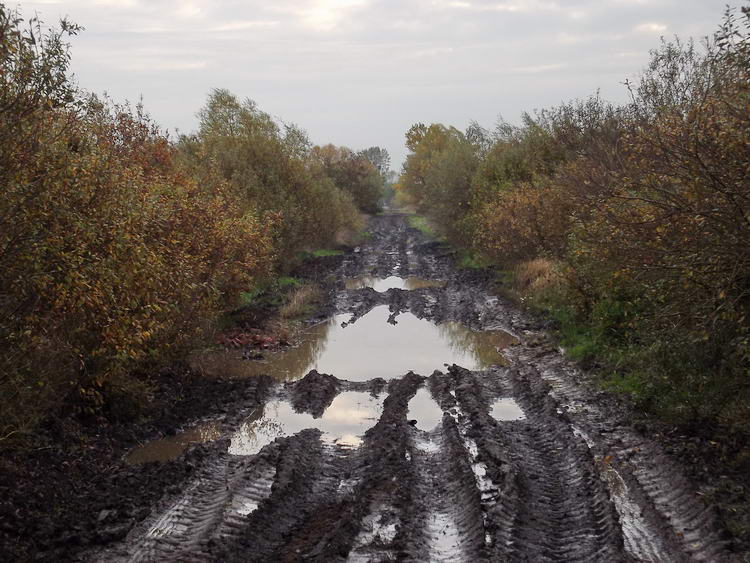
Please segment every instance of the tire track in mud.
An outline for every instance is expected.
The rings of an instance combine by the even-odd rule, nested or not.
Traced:
[[[595,390],[576,384],[577,375],[575,369],[565,361],[559,352],[544,345],[543,339],[532,341],[533,346],[518,346],[507,353],[519,367],[520,376],[536,382],[540,392],[548,396],[577,435],[583,439],[595,459],[600,478],[607,486],[612,502],[619,514],[626,547],[634,558],[646,561],[670,561],[693,560],[716,561],[731,560],[725,549],[725,539],[713,508],[706,505],[693,489],[676,464],[667,457],[656,443],[621,422],[616,411],[609,411]]]
[[[415,513],[419,516],[411,522],[412,526],[420,531],[407,548],[410,558],[416,560],[424,559],[432,561],[472,561],[485,558],[485,538],[480,495],[456,422],[447,414],[440,425],[426,436],[413,437],[411,455],[416,481]]]
[[[593,458],[585,445],[564,422],[558,419],[553,405],[515,378],[510,372],[511,395],[523,409],[526,417],[523,421],[506,422],[503,429],[511,461],[512,475],[515,480],[515,515],[509,540],[506,544],[507,556],[513,558],[530,557],[539,561],[616,561],[625,559],[616,516],[610,504],[606,491],[596,475]]]
[[[143,561],[182,559],[189,553],[191,560],[205,560],[205,544],[218,539],[228,539],[242,527],[243,517],[253,511],[270,494],[275,475],[275,468],[264,459],[258,459],[250,465],[244,459],[230,459],[225,455],[208,464],[184,494],[153,521],[130,553],[123,554],[122,559],[136,562]]]
[[[619,410],[580,380],[576,371],[517,310],[487,293],[483,284],[454,271],[444,248],[405,226],[403,216],[373,217],[370,230],[373,236],[341,265],[336,310],[362,316],[377,305],[387,304],[394,317],[403,310],[436,322],[454,320],[478,330],[506,329],[523,342],[504,351],[504,363],[481,372],[454,366],[430,374],[381,374],[385,378],[356,383],[313,371],[299,381],[278,386],[274,396],[289,402],[295,409],[320,417],[339,394],[350,391],[385,393],[381,411],[357,447],[333,444],[314,428],[276,439],[253,455],[229,455],[227,440],[201,446],[206,452],[193,483],[160,504],[120,545],[90,558],[97,561],[581,561],[730,561],[712,509],[704,505],[677,468],[656,445],[625,424]],[[364,274],[418,276],[447,280],[446,287],[406,291],[342,290],[342,279]],[[443,414],[434,428],[424,429],[410,420],[410,400],[425,388]],[[492,417],[497,399],[513,399],[525,416],[515,421]]]

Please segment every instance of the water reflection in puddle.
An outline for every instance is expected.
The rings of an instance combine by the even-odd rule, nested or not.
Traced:
[[[295,412],[289,402],[278,400],[270,402],[251,416],[231,438],[229,453],[236,455],[252,455],[279,437],[290,436],[308,428],[317,428],[323,432],[322,439],[328,442],[346,446],[357,447],[361,442],[361,437],[367,429],[375,425],[382,411],[382,399],[362,392],[344,392],[338,395],[320,418],[314,418],[311,414]]]
[[[468,369],[483,369],[504,361],[497,351],[516,343],[517,339],[505,331],[474,332],[458,323],[449,322],[438,325],[408,313],[398,314],[395,325],[387,323],[390,313],[387,305],[377,307],[353,323],[342,327],[351,318],[349,314],[337,315],[327,322],[317,325],[304,334],[300,346],[270,355],[263,361],[243,360],[240,351],[216,352],[199,360],[212,369],[202,369],[210,375],[244,377],[266,374],[280,380],[293,380],[301,378],[312,369],[352,381],[363,381],[378,377],[388,379],[401,376],[410,370],[428,376],[435,370],[444,370],[444,364],[457,364]]]
[[[190,444],[205,443],[219,439],[221,435],[219,423],[214,422],[200,425],[171,437],[155,440],[133,450],[126,456],[125,461],[129,464],[136,464],[168,461],[176,458],[184,452]]]
[[[213,377],[241,378],[262,375],[268,375],[278,380],[287,381],[298,379],[307,374],[323,351],[328,346],[327,337],[334,320],[317,324],[308,329],[302,334],[298,345],[280,352],[268,353],[265,360],[249,360],[243,357],[243,350],[226,350],[203,352],[191,357],[191,367],[199,372]]]
[[[443,411],[433,399],[429,391],[425,388],[420,388],[409,402],[407,420],[416,420],[416,427],[421,430],[430,432],[433,429],[442,421]]]
[[[363,276],[357,278],[345,280],[346,289],[351,290],[366,288],[372,288],[378,292],[384,292],[390,289],[415,290],[425,288],[429,288],[444,287],[447,282],[435,280],[429,280],[416,277],[410,277],[404,278],[393,276],[385,278],[379,278],[371,276]]]
[[[523,410],[513,398],[503,398],[495,401],[491,408],[491,416],[497,420],[504,421],[522,420],[526,418],[525,414]]]

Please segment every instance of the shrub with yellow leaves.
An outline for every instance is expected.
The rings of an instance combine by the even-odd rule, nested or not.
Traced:
[[[169,358],[187,346],[244,289],[269,270],[273,251],[269,224],[260,220],[252,208],[240,201],[218,175],[206,173],[199,183],[175,158],[175,149],[142,111],[80,94],[66,79],[68,57],[62,34],[77,31],[65,22],[59,32],[24,31],[16,15],[0,5],[2,84],[0,96],[0,183],[5,188],[0,203],[0,361],[1,440],[31,430],[40,418],[71,396],[80,396],[84,410],[105,406],[107,385],[122,375]]]
[[[595,97],[525,116],[521,128],[500,124],[488,149],[480,145],[475,176],[456,204],[456,222],[465,232],[452,242],[470,246],[509,268],[538,258],[555,261],[558,290],[552,307],[579,356],[594,356],[614,374],[611,382],[634,393],[647,406],[679,418],[750,422],[750,264],[750,8],[728,12],[716,36],[699,47],[692,42],[664,41],[637,82],[628,84],[632,101],[617,108]],[[462,134],[444,126],[416,126],[407,133],[408,156],[401,185],[426,214],[436,218],[445,190],[427,181],[448,159],[445,155],[447,133]]]

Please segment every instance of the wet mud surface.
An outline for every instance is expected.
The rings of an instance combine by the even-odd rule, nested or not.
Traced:
[[[627,409],[596,389],[548,340],[540,323],[491,293],[488,273],[456,270],[449,250],[407,227],[401,215],[374,216],[369,229],[374,236],[353,252],[307,273],[328,291],[327,303],[299,344],[282,354],[247,363],[246,376],[229,384],[233,390],[223,403],[202,406],[206,419],[173,417],[186,432],[134,447],[120,463],[102,471],[113,494],[90,507],[85,526],[69,531],[41,560],[130,561],[736,561],[715,509],[705,503],[681,468],[648,433],[633,429]]]
[[[705,505],[678,467],[656,443],[627,424],[625,412],[611,400],[590,388],[581,374],[549,343],[537,322],[490,294],[481,275],[455,271],[445,250],[407,227],[398,215],[373,218],[373,238],[342,261],[330,292],[332,312],[344,335],[375,310],[378,322],[387,326],[425,322],[434,327],[461,326],[459,356],[445,338],[443,355],[428,349],[431,360],[458,359],[446,365],[416,362],[414,369],[393,342],[378,350],[376,334],[371,337],[379,358],[347,341],[368,369],[360,372],[345,363],[272,380],[264,404],[250,404],[222,418],[219,438],[188,448],[187,455],[169,463],[191,463],[191,475],[161,497],[122,540],[84,554],[87,561],[646,561],[733,561],[714,509]],[[377,280],[417,278],[439,282],[408,289],[388,287],[379,292],[357,281],[367,277]],[[496,332],[489,341],[471,335]],[[389,345],[398,361],[386,357]],[[357,339],[368,343],[366,330]],[[306,367],[321,366],[308,358]]]
[[[264,378],[235,381],[220,381],[170,371],[159,373],[157,381],[163,386],[156,390],[155,404],[148,421],[125,424],[98,423],[95,427],[85,427],[73,417],[60,417],[45,424],[37,445],[29,451],[4,451],[0,459],[0,561],[80,561],[94,546],[106,546],[123,539],[137,523],[150,516],[152,507],[163,497],[178,490],[189,481],[202,464],[208,450],[196,445],[177,459],[153,463],[127,464],[126,458],[145,437],[168,440],[182,424],[198,422],[195,417],[212,412],[212,424],[229,413],[263,401],[271,382]]]

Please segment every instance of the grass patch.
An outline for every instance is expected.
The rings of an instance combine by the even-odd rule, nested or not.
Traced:
[[[570,308],[562,306],[553,306],[550,312],[558,325],[557,334],[560,344],[565,350],[567,356],[585,366],[589,365],[597,358],[605,354],[603,345],[590,324],[581,322],[576,315]]]
[[[340,250],[330,249],[318,249],[311,251],[307,251],[303,253],[303,259],[317,258],[343,255],[344,251]]]
[[[248,306],[254,304],[260,296],[264,293],[264,289],[260,286],[256,286],[248,291],[240,293],[240,306]]]
[[[276,280],[276,284],[279,289],[284,289],[296,287],[299,287],[304,283],[298,278],[287,276],[282,276]]]
[[[517,290],[524,295],[529,294],[536,295],[543,294],[558,285],[561,281],[559,276],[555,269],[554,263],[547,259],[543,258],[536,258],[536,259],[525,261],[518,264],[513,271],[513,282]]]
[[[413,215],[407,218],[407,222],[409,226],[420,231],[425,235],[432,238],[439,238],[435,230],[429,223],[426,217],[419,215]]]
[[[247,291],[240,293],[240,306],[263,305],[277,305],[281,304],[281,296],[285,293],[295,288],[302,286],[303,282],[301,279],[289,276],[281,276],[281,277],[265,281],[252,288]]]
[[[312,252],[311,253],[312,256],[317,258],[322,257],[337,256],[345,254],[342,250],[325,249],[319,249]]]
[[[281,317],[287,319],[303,317],[308,316],[316,303],[318,303],[321,297],[321,291],[316,285],[308,284],[296,288],[289,293],[284,304],[279,311]]]
[[[483,269],[488,267],[493,263],[477,254],[465,249],[459,251],[458,259],[456,263],[458,268],[465,269]]]

